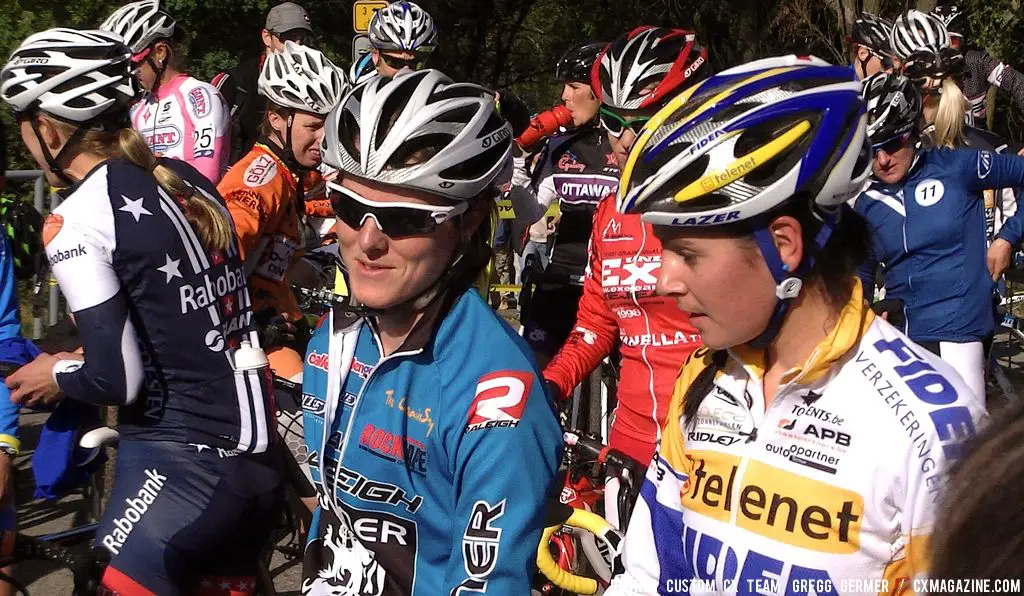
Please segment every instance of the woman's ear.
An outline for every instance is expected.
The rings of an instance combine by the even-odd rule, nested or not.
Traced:
[[[58,128],[49,120],[41,115],[37,115],[37,128],[42,139],[51,155],[56,155],[63,147],[67,139]]]
[[[266,112],[266,116],[270,127],[282,135],[286,128],[286,119],[275,111],[269,108]]]
[[[769,224],[768,228],[781,260],[787,266],[789,271],[796,271],[804,258],[804,250],[801,224],[793,216],[782,216],[775,219]]]

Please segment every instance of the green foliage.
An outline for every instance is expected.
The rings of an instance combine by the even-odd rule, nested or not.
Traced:
[[[709,48],[711,66],[719,70],[745,61],[785,53],[814,54],[831,61],[844,61],[843,40],[849,28],[844,22],[858,10],[872,9],[888,18],[917,3],[906,0],[771,0],[722,0],[715,2],[692,0],[588,0],[584,2],[560,0],[421,0],[420,4],[434,16],[441,34],[441,45],[428,63],[459,80],[469,80],[522,95],[539,111],[557,103],[562,89],[553,81],[554,64],[568,48],[582,41],[610,40],[641,24],[695,28],[700,42]],[[190,34],[191,73],[205,80],[261,50],[260,34],[267,10],[278,0],[165,0],[167,8]],[[47,0],[0,0],[0,55],[6,56],[29,34],[52,26],[95,27],[120,5],[122,0],[77,0],[66,2]],[[1024,15],[1019,0],[961,0],[971,15],[971,42],[1011,64],[1024,65],[1024,48],[1017,42],[1024,37]],[[321,48],[341,66],[349,65],[352,39],[352,0],[299,0],[309,11]],[[997,110],[996,130],[1019,137],[1024,130],[1024,116],[1001,98]],[[10,167],[32,167],[9,125]],[[10,118],[4,109],[2,116],[10,126]]]

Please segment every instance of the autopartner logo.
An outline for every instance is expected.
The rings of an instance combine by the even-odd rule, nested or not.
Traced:
[[[415,439],[388,431],[367,423],[360,434],[359,443],[360,448],[387,461],[403,464],[409,471],[422,475],[426,475],[427,459],[427,452],[424,444]]]
[[[524,412],[534,378],[532,374],[522,371],[503,370],[484,375],[478,381],[474,400],[469,409],[466,431],[470,432],[483,429],[500,428],[509,428],[517,426]]]
[[[791,445],[780,446],[769,442],[765,444],[765,448],[769,452],[783,457],[794,463],[830,474],[836,474],[840,458],[836,456],[817,449],[810,448],[799,445]]]
[[[163,153],[180,145],[182,141],[182,135],[180,129],[173,125],[165,125],[156,127],[150,131],[144,131],[147,143],[154,152]]]
[[[724,452],[706,451],[692,451],[688,453],[689,467],[685,472],[689,478],[683,498],[685,508],[727,524],[735,517],[735,525],[772,540],[818,552],[837,554],[852,554],[860,549],[860,532],[864,511],[864,502],[861,494],[752,459],[747,460],[744,471],[740,471],[741,458]]]
[[[328,353],[317,352],[314,350],[309,353],[306,359],[306,363],[313,367],[324,371],[328,370],[329,357]]]

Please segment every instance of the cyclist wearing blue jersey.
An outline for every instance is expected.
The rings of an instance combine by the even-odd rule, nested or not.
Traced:
[[[47,219],[42,233],[47,257],[75,319],[87,358],[66,354],[40,356],[6,379],[14,403],[51,403],[61,394],[88,403],[118,405],[121,439],[114,488],[95,540],[112,554],[102,585],[119,594],[180,594],[207,582],[229,587],[218,593],[250,594],[260,549],[268,534],[280,496],[280,481],[268,450],[273,430],[265,354],[245,344],[255,339],[248,293],[230,218],[213,184],[184,161],[155,158],[140,135],[128,126],[128,107],[138,93],[129,51],[118,36],[104,32],[54,29],[30,36],[15,51],[0,74],[0,97],[14,109],[24,143],[52,184],[67,185],[62,202]]]
[[[1020,242],[1023,228],[1019,212],[1005,222],[988,252],[983,191],[987,189],[1017,187],[1024,184],[1024,158],[969,149],[921,149],[919,143],[922,104],[917,88],[904,76],[879,74],[865,83],[870,138],[874,154],[873,177],[862,193],[851,204],[868,222],[872,232],[872,260],[861,271],[873,275],[875,261],[882,263],[885,273],[886,298],[900,301],[905,321],[901,329],[914,340],[954,366],[972,390],[984,397],[985,350],[994,332],[991,299],[994,281],[1002,271],[988,271],[989,253],[1006,253]],[[1008,262],[1007,258],[991,258],[993,262]]]
[[[489,308],[472,286],[489,259],[489,224],[498,180],[511,165],[512,128],[497,114],[493,93],[473,84],[456,84],[435,69],[373,79],[351,91],[328,117],[323,160],[341,171],[341,182],[330,182],[339,246],[355,308],[338,309],[324,318],[309,344],[304,373],[304,428],[320,502],[304,556],[302,594],[529,594],[550,486],[560,457],[560,430],[537,369],[523,340]]]

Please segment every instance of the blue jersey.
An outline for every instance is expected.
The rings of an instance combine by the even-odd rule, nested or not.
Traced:
[[[1024,160],[1014,155],[1000,155],[987,151],[939,149],[920,151],[903,183],[890,186],[874,180],[854,201],[854,209],[866,218],[872,233],[872,255],[884,267],[886,297],[903,300],[907,326],[902,330],[917,342],[939,341],[964,342],[983,340],[995,331],[991,304],[993,283],[987,269],[987,244],[983,193],[984,189],[1017,187],[1024,184]],[[999,236],[1014,242],[1020,222],[1014,221],[1005,225]]]
[[[319,501],[305,553],[302,592],[304,596],[333,594],[442,596],[480,593],[528,595],[550,491],[561,453],[561,432],[539,374],[524,343],[472,290],[437,300],[397,352],[383,358],[374,325],[363,321],[352,322],[335,313],[324,319],[309,343],[303,376],[304,430]]]
[[[190,443],[234,453],[261,452],[267,449],[272,412],[268,399],[270,386],[261,369],[234,371],[234,350],[244,338],[255,342],[249,295],[237,247],[233,240],[224,252],[205,249],[179,201],[160,188],[152,174],[123,159],[111,159],[94,169],[48,217],[43,227],[47,258],[73,313],[85,349],[86,361],[62,360],[54,365],[54,377],[65,394],[81,401],[122,405],[119,422],[123,438]],[[163,160],[192,187],[227,213],[215,188],[197,170],[178,160]]]
[[[14,364],[23,364],[34,355],[35,349],[21,335],[16,279],[14,274],[13,257],[6,234],[0,233],[0,361],[8,361]],[[4,378],[0,375],[0,443],[17,450],[20,446],[18,435],[18,406],[11,402],[9,391],[3,383]]]

